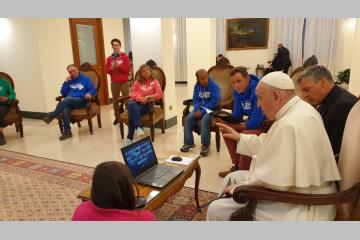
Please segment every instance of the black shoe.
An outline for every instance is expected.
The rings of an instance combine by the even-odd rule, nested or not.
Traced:
[[[48,124],[52,122],[52,120],[56,117],[55,113],[51,112],[53,113],[46,114],[48,115],[43,119],[44,122]]]
[[[1,146],[6,144],[5,136],[4,136],[3,132],[0,132],[0,144]]]
[[[200,155],[205,157],[206,156],[208,155],[209,151],[209,146],[203,145],[202,144]]]
[[[233,166],[227,171],[219,172],[218,175],[223,178],[227,176],[229,174],[235,171],[238,171],[239,170],[237,166]]]
[[[195,148],[195,144],[189,145],[190,144],[185,144],[181,147],[180,151],[183,152],[188,152],[190,148]]]
[[[113,121],[113,125],[117,125],[118,124],[118,120],[116,119]]]
[[[61,140],[65,140],[72,137],[73,136],[71,132],[69,133],[65,133],[60,136],[59,139],[59,140],[63,141]]]

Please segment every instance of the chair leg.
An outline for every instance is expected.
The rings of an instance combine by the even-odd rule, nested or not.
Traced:
[[[101,119],[101,115],[100,112],[97,116],[98,127],[101,128],[102,126]]]
[[[58,118],[58,123],[60,130],[61,134],[64,134],[62,120],[61,118]]]
[[[121,137],[123,140],[124,138],[124,124],[122,123],[120,123],[119,126]]]
[[[220,134],[218,130],[216,133],[216,146],[217,152],[220,152]]]
[[[15,123],[16,132],[19,132],[19,127],[18,123]]]
[[[93,129],[91,117],[89,120],[88,118],[88,123],[91,136],[93,133]]]
[[[81,123],[79,122],[77,122],[78,127],[81,128]]]
[[[165,132],[165,120],[164,117],[161,121],[161,126],[162,134],[166,133]]]
[[[154,126],[151,126],[150,129],[151,137],[153,143],[154,141]]]
[[[18,126],[20,133],[21,138],[23,138],[23,125],[21,121],[18,125]]]

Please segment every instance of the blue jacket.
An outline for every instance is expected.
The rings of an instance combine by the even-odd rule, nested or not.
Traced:
[[[65,97],[70,97],[85,98],[85,94],[88,93],[92,96],[96,94],[96,90],[90,78],[89,78],[85,75],[82,73],[80,73],[79,77],[75,79],[63,83],[61,90],[61,95]]]
[[[205,87],[202,86],[197,82],[194,87],[193,98],[194,107],[194,111],[201,111],[203,117],[206,113],[206,109],[205,111],[204,107],[213,111],[215,111],[219,103],[221,98],[220,93],[220,89],[218,85],[209,77],[208,80],[208,85]]]
[[[235,118],[239,119],[243,119],[244,115],[249,116],[249,120],[246,123],[246,129],[254,129],[259,128],[261,123],[265,118],[265,116],[260,108],[257,107],[257,97],[255,93],[255,90],[259,80],[255,75],[250,74],[250,79],[249,84],[246,90],[241,94],[236,91],[235,90],[233,94],[234,98],[234,106],[232,114]]]

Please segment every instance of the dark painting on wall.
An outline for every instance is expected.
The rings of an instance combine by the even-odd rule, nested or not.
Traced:
[[[268,18],[237,18],[235,19],[227,19],[227,27],[226,25],[227,30],[226,35],[227,33],[227,50],[233,50],[256,49],[263,49],[267,48],[268,44],[269,20]]]

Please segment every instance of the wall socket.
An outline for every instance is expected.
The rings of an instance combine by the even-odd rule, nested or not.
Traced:
[[[172,110],[173,106],[171,105],[169,105],[169,110]]]

